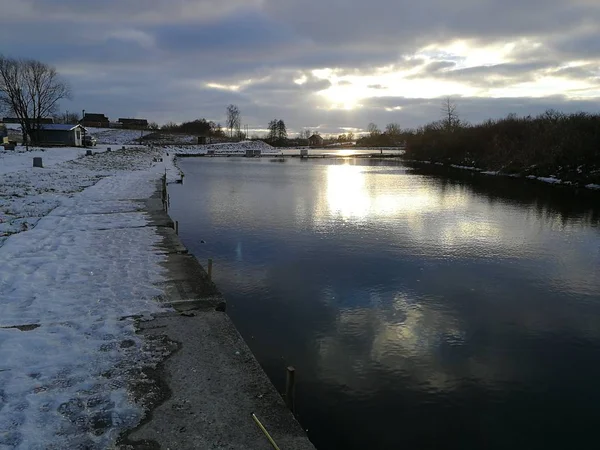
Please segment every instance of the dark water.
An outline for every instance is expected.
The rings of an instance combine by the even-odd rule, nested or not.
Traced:
[[[297,405],[299,417],[318,449],[566,449],[599,447],[600,397],[600,196],[581,197],[569,191],[513,180],[489,178],[458,179],[419,173],[393,161],[331,160],[204,158],[180,161],[186,176],[184,186],[171,186],[172,216],[180,222],[182,240],[199,259],[215,258],[215,281],[227,297],[230,315],[276,386],[283,391],[285,365],[295,365],[298,374]]]

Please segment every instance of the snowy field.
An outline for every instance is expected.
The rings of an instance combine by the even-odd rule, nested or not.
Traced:
[[[261,150],[262,154],[275,155],[280,155],[282,154],[280,150],[262,141],[244,141],[237,143],[226,143],[202,145],[184,146],[167,146],[166,149],[171,152],[181,155],[200,155],[207,154],[209,150],[214,152],[217,155],[245,155],[247,150]]]
[[[0,146],[0,174],[14,172],[32,167],[34,157],[42,157],[43,161],[44,167],[48,167],[78,158],[86,154],[86,148],[59,147],[51,148],[31,148],[28,153],[24,147],[19,145],[15,150],[5,150]],[[92,149],[95,152],[104,152],[109,146],[98,145]]]
[[[113,128],[98,128],[88,127],[87,130],[89,134],[96,137],[98,145],[117,145],[138,144],[137,140],[143,135],[148,134],[148,131],[133,130]]]
[[[162,150],[134,149],[101,153],[81,158],[81,149],[64,149],[0,155],[0,324],[0,449],[104,449],[111,445],[124,429],[136,426],[144,415],[143,405],[133,401],[130,394],[132,387],[149,383],[142,370],[156,365],[165,356],[166,348],[162,343],[143,341],[136,335],[132,316],[145,316],[163,309],[154,299],[163,292],[155,286],[165,280],[161,263],[166,256],[154,247],[160,240],[142,209],[142,200],[153,194],[158,179],[168,170],[170,179],[178,176],[170,158],[161,164],[154,161],[164,155]],[[44,158],[45,169],[31,168],[32,156],[39,154]]]

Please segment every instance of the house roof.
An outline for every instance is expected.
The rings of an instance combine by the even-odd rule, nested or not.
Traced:
[[[118,122],[123,123],[129,123],[133,122],[140,123],[147,123],[147,119],[128,118],[120,118],[119,117]]]
[[[308,138],[310,139],[323,139],[320,135],[314,134],[313,135]]]
[[[70,131],[78,127],[83,128],[85,128],[80,125],[64,124],[42,124],[40,127],[41,130],[50,131]]]
[[[92,121],[106,121],[110,120],[103,114],[97,113],[86,113],[84,116],[83,120]]]

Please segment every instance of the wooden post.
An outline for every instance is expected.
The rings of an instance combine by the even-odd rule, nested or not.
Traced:
[[[292,366],[288,366],[286,374],[286,383],[285,400],[286,404],[295,416],[295,368]]]
[[[177,221],[175,221],[175,231],[178,236],[179,233],[179,222]]]
[[[213,263],[213,259],[211,258],[209,258],[208,261],[207,271],[209,280],[212,281],[212,275]]]

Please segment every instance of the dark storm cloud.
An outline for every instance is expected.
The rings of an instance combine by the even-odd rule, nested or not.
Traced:
[[[262,126],[274,117],[284,117],[292,130],[305,126],[335,132],[342,127],[365,127],[371,120],[378,123],[399,122],[404,126],[413,126],[439,118],[439,100],[380,97],[360,100],[362,107],[352,110],[330,110],[320,92],[332,84],[311,74],[312,69],[332,68],[337,76],[370,76],[381,66],[398,71],[411,71],[413,77],[449,81],[483,89],[534,80],[543,72],[569,79],[600,83],[600,41],[596,36],[600,25],[600,3],[596,0],[504,0],[425,0],[417,4],[404,0],[375,0],[350,4],[339,0],[107,0],[98,3],[75,0],[0,0],[0,19],[0,40],[4,54],[37,58],[55,65],[73,85],[75,100],[62,106],[72,109],[100,110],[112,116],[144,115],[153,120],[180,120],[201,117],[222,121],[227,103],[237,103],[250,126]],[[459,107],[471,122],[512,112],[527,114],[548,108],[596,110],[596,103],[551,96],[545,99],[493,99],[461,98]],[[509,61],[499,64],[463,68],[464,57],[443,52],[444,43],[463,39],[472,46],[516,42]],[[387,84],[369,79],[368,89],[374,94],[384,94]],[[338,80],[338,85],[350,89],[349,80]],[[566,61],[584,61],[576,66],[565,66]],[[417,52],[433,44],[426,56]],[[208,87],[210,83],[230,88]],[[305,78],[303,85],[293,82]]]
[[[239,14],[209,24],[203,25],[190,24],[186,25],[174,24],[150,29],[150,34],[154,36],[160,49],[170,53],[179,53],[185,55],[233,56],[237,58],[246,55],[250,58],[254,58],[259,55],[264,58],[277,53],[296,44],[300,40],[296,34],[288,29],[278,24],[271,23],[263,15],[255,13]]]
[[[453,37],[488,39],[499,37],[513,37],[517,35],[533,35],[559,33],[572,30],[583,23],[599,24],[600,4],[595,0],[575,0],[568,2],[561,0],[506,0],[502,1],[484,0],[475,2],[471,0],[430,0],[417,4],[407,0],[379,0],[353,3],[350,7],[338,1],[306,0],[302,2],[291,0],[266,0],[265,10],[269,11],[279,20],[284,20],[296,29],[324,43],[341,42],[369,42],[379,44],[391,44],[400,48],[425,40]]]

